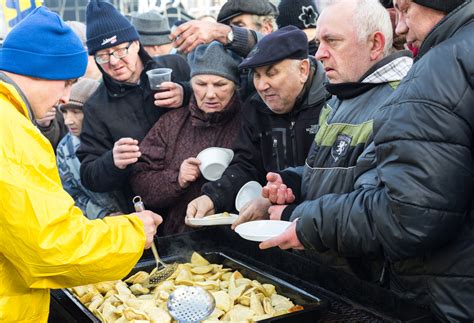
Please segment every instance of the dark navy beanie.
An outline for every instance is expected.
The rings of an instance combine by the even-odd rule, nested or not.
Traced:
[[[253,68],[270,65],[286,59],[304,59],[308,58],[308,40],[306,34],[302,31],[294,26],[290,25],[280,29],[263,37],[254,47],[247,57],[239,66],[240,69],[249,68]]]
[[[448,13],[452,11],[466,1],[467,0],[414,0],[412,1],[420,5],[434,9],[440,11]]]
[[[127,18],[120,13],[112,4],[106,1],[98,0],[91,0],[86,9],[86,28],[87,44],[88,50],[91,55],[95,54],[97,51],[108,48],[127,42],[138,40],[139,36],[136,30]]]
[[[44,7],[39,7],[34,10],[11,30],[7,35],[0,50],[0,70],[22,75],[34,77],[49,80],[66,80],[78,78],[85,73],[88,61],[87,54],[81,41],[67,24],[55,13]]]

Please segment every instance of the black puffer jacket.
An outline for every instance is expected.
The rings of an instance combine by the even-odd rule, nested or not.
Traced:
[[[363,256],[378,253],[384,256],[390,266],[390,288],[399,295],[416,303],[429,306],[441,319],[455,321],[474,321],[474,214],[473,210],[474,168],[474,56],[471,51],[474,47],[474,3],[468,2],[445,17],[429,34],[422,45],[417,61],[394,93],[383,106],[380,115],[375,118],[374,129],[377,164],[376,172],[381,183],[375,187],[362,187],[346,196],[326,195],[324,209],[331,210],[338,216],[324,226],[342,226],[344,231],[333,239],[335,246],[330,246],[321,239],[316,247],[322,250],[329,247],[344,250],[346,255]]]
[[[401,295],[429,305],[438,315],[453,321],[474,321],[474,213],[473,209],[474,169],[474,54],[474,3],[469,1],[441,21],[431,32],[421,46],[418,60],[394,96],[386,105],[383,117],[376,124],[376,151],[379,164],[378,171],[384,187],[376,193],[372,201],[375,210],[386,210],[386,219],[377,226],[386,255],[392,261],[391,288]]]
[[[160,65],[151,58],[141,47],[139,55],[144,65],[144,70],[140,77],[140,84],[134,84],[117,82],[103,72],[103,82],[97,90],[84,105],[84,118],[81,136],[81,146],[76,153],[81,161],[81,180],[84,186],[93,191],[100,192],[108,192],[115,191],[123,213],[132,211],[131,199],[133,194],[128,181],[131,168],[119,169],[114,165],[112,151],[115,142],[124,137],[130,137],[136,139],[140,142],[163,113],[168,110],[154,105],[153,93],[150,88],[146,72],[151,69],[168,66]],[[176,82],[186,80],[178,78],[172,74],[172,80]]]
[[[214,204],[216,212],[230,211],[234,209],[234,201],[238,191],[246,182],[254,180],[260,182],[263,186],[266,182],[266,173],[273,171],[277,171],[290,167],[303,165],[317,129],[318,120],[320,111],[328,95],[324,87],[325,77],[323,67],[312,58],[311,63],[314,74],[312,78],[312,83],[308,83],[304,95],[291,113],[280,115],[273,113],[255,92],[244,104],[242,112],[242,125],[233,148],[235,154],[233,160],[224,173],[221,179],[214,182],[207,183],[203,186],[202,193],[210,197]]]

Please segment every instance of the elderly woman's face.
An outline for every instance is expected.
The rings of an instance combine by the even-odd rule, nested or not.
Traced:
[[[227,105],[235,92],[236,87],[234,82],[223,77],[215,75],[203,75],[195,75],[191,80],[192,87],[195,95],[198,107],[204,112],[209,113],[222,111]]]

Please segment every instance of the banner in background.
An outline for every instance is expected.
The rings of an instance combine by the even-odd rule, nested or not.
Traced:
[[[2,16],[0,17],[2,26],[1,30],[3,31],[2,36],[5,34],[14,26],[33,10],[37,7],[42,5],[41,0],[0,0],[0,3]]]

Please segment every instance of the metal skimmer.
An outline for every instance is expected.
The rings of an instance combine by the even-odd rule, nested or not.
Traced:
[[[143,284],[144,287],[149,288],[154,287],[164,280],[168,279],[176,270],[179,264],[175,263],[169,264],[165,264],[159,257],[155,243],[153,242],[151,246],[152,252],[154,256],[156,263],[156,267],[150,274],[147,280]],[[140,196],[134,196],[133,201],[134,207],[136,212],[140,212],[146,210]],[[161,263],[161,268],[159,267]]]
[[[198,322],[209,317],[214,310],[215,306],[215,299],[208,291],[200,287],[190,286],[183,286],[178,288],[168,297],[167,305],[170,315],[176,320],[181,323],[188,322]]]

